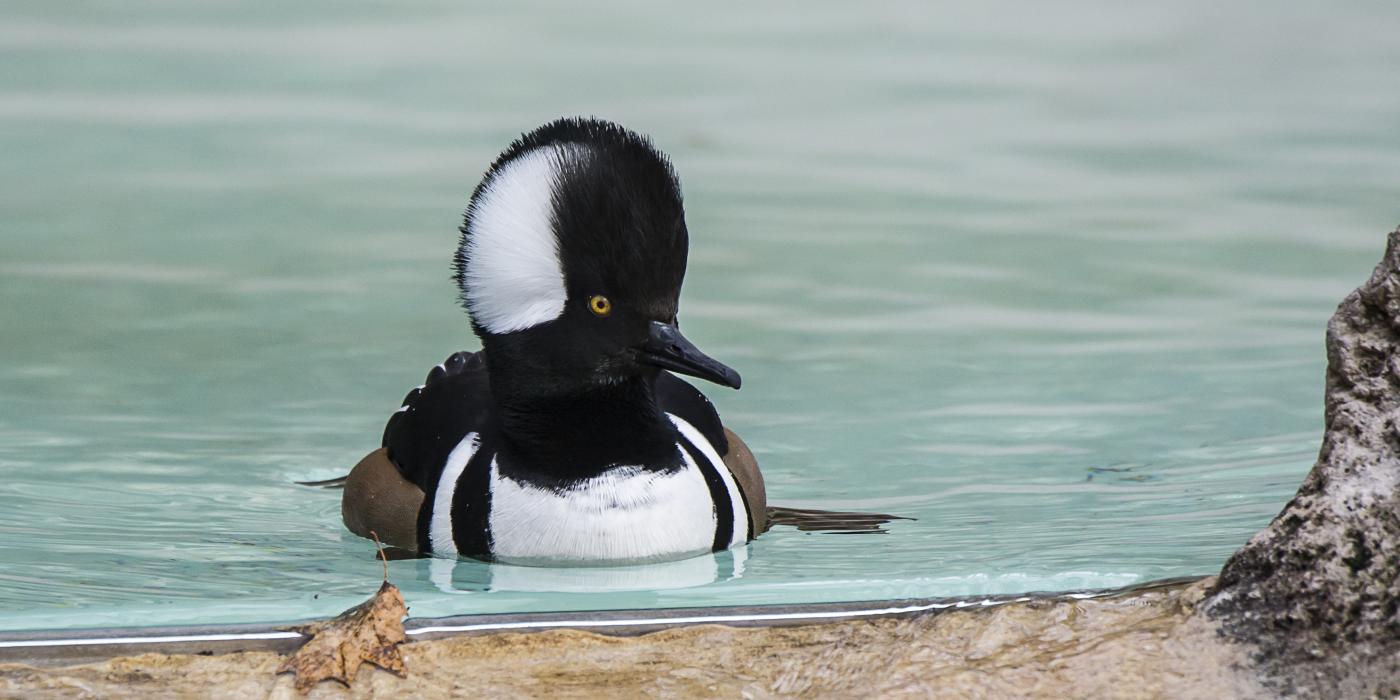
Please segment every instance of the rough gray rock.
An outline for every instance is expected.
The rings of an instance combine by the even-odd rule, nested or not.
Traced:
[[[1393,697],[1400,693],[1400,232],[1390,233],[1386,254],[1368,281],[1343,300],[1327,327],[1326,428],[1319,458],[1293,499],[1275,519],[1230,558],[1201,609],[1220,622],[1226,635],[1258,647],[1257,661],[1276,690],[1325,697]]]

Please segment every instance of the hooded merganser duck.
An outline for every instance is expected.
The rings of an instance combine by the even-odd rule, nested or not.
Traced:
[[[456,353],[430,371],[424,384],[410,391],[386,426],[381,446],[358,463],[344,483],[342,518],[351,532],[419,553],[529,564],[612,563],[677,559],[743,544],[767,529],[765,488],[756,461],[742,440],[724,426],[710,400],[673,372],[739,389],[739,373],[699,351],[678,331],[677,310],[689,247],[680,186],[669,161],[647,139],[616,124],[594,119],[561,119],[524,135],[496,158],[471,196],[454,262],[455,280],[482,350]]]

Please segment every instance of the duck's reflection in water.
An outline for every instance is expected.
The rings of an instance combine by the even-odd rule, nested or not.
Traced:
[[[432,584],[442,592],[452,594],[480,593],[493,591],[579,593],[616,592],[689,588],[741,578],[748,555],[748,545],[676,561],[614,566],[586,566],[564,567],[526,566],[434,557],[429,563],[429,574]]]

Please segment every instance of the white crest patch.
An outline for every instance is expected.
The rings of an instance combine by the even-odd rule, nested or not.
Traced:
[[[561,163],[581,157],[582,147],[571,145],[549,145],[517,157],[497,170],[474,202],[463,274],[468,311],[479,325],[495,335],[522,330],[557,318],[564,310],[567,297],[563,269],[553,224],[553,193],[561,173]]]
[[[500,561],[525,564],[614,563],[675,559],[707,552],[713,546],[715,515],[707,484],[699,469],[687,456],[684,469],[664,474],[631,466],[616,466],[561,493],[521,483],[501,475],[494,459],[490,469],[492,554]]]

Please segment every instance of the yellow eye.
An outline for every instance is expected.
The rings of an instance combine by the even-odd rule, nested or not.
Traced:
[[[606,296],[600,295],[594,295],[589,300],[588,304],[591,311],[596,315],[600,317],[606,317],[612,312],[612,304]]]

